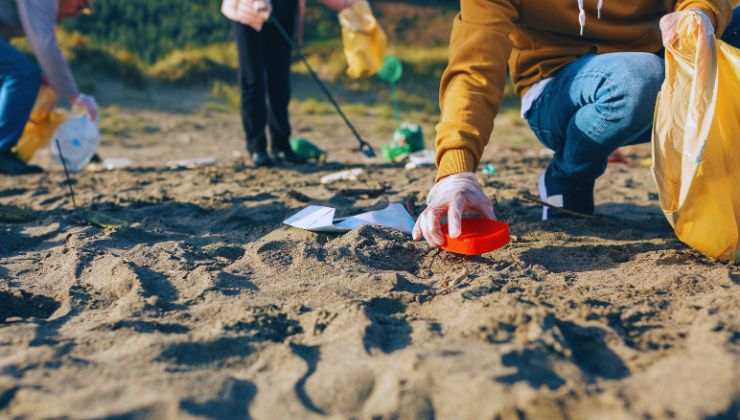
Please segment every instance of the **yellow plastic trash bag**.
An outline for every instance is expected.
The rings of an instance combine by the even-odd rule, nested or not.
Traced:
[[[42,86],[40,90],[35,104],[28,122],[25,127],[21,138],[13,151],[19,158],[27,162],[31,160],[36,151],[46,146],[50,141],[59,125],[65,121],[65,114],[54,110],[57,99],[57,97],[53,90],[47,86]]]
[[[680,240],[706,255],[723,261],[740,262],[740,98],[740,50],[715,38],[709,29],[710,24],[697,14],[693,13],[682,18],[679,23],[679,37],[666,51],[666,79],[658,99],[653,136],[653,172],[660,194],[661,207]]]
[[[349,66],[347,72],[348,76],[354,79],[371,76],[377,73],[383,65],[387,43],[387,37],[375,18],[367,1],[363,0],[354,3],[352,7],[344,10],[338,15],[342,28],[342,37],[345,55]]]

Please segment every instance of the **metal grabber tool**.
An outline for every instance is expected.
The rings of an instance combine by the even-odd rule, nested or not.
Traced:
[[[359,151],[369,158],[374,158],[376,155],[374,148],[366,141],[362,137],[346,115],[325,84],[321,80],[308,61],[301,48],[299,48],[278,20],[271,16],[269,22],[273,24],[284,39],[299,56],[314,80],[332,104],[337,112],[351,131],[359,144]]]

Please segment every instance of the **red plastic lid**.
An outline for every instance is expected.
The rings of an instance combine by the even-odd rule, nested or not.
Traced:
[[[608,161],[608,163],[624,164],[628,164],[628,162],[625,156],[618,150],[617,150],[609,156]]]
[[[460,237],[453,239],[449,237],[448,230],[447,224],[442,225],[446,243],[441,248],[447,251],[458,254],[467,255],[481,255],[501,248],[508,244],[510,240],[509,235],[509,225],[503,222],[486,219],[476,218],[470,218],[462,220],[462,233]]]

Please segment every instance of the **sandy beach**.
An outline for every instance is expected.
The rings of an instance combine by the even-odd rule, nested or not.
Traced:
[[[351,214],[392,202],[407,202],[418,215],[435,174],[432,168],[405,170],[402,165],[367,161],[351,150],[353,140],[336,116],[317,116],[295,110],[295,130],[329,151],[330,161],[323,166],[256,170],[247,162],[238,114],[216,111],[160,110],[156,103],[149,109],[109,108],[101,152],[104,157],[127,157],[134,167],[74,175],[77,206],[126,222],[126,228],[106,229],[90,225],[72,206],[62,172],[44,150],[38,161],[50,171],[39,176],[0,179],[0,417],[6,418],[503,419],[736,419],[740,403],[740,269],[708,260],[678,242],[660,211],[650,170],[638,163],[649,154],[639,151],[627,165],[612,165],[597,186],[597,218],[540,222],[540,206],[528,200],[548,159],[521,121],[510,114],[499,116],[496,144],[488,149],[483,161],[496,165],[496,176],[480,175],[488,194],[496,197],[496,215],[511,224],[513,243],[499,251],[473,258],[450,255],[389,229],[366,227],[344,234],[316,234],[281,225],[284,219],[313,202],[336,207],[340,214]],[[352,117],[376,147],[389,140],[393,127],[376,124],[376,115],[356,113]],[[359,180],[321,185],[320,177],[346,168],[364,168]],[[216,165],[192,169],[167,168],[168,161],[206,157],[217,159]],[[197,99],[163,94],[155,100],[175,104]],[[428,139],[433,137],[434,114],[421,119]]]

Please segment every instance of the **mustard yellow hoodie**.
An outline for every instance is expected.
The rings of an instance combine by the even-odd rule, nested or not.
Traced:
[[[438,179],[451,174],[475,170],[493,129],[493,124],[504,90],[507,67],[519,95],[523,94],[531,86],[587,53],[632,52],[659,52],[662,46],[658,20],[667,13],[695,8],[705,11],[713,20],[718,34],[723,32],[732,14],[729,0],[461,0],[461,11],[455,20],[450,43],[449,64],[442,78],[440,92],[441,119],[437,129],[436,147],[437,151]]]

